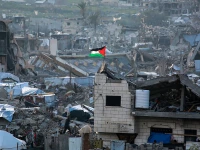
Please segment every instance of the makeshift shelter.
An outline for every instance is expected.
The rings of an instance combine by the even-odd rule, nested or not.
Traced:
[[[76,105],[76,106],[69,107],[71,106],[66,107],[66,109],[70,111],[71,118],[77,118],[78,121],[84,121],[82,122],[88,121],[92,114],[86,109],[84,108],[80,105]]]
[[[12,121],[13,115],[15,111],[13,106],[6,104],[0,104],[0,117],[4,118],[5,119],[10,122]]]
[[[10,73],[0,72],[0,82],[1,82],[5,79],[10,79],[14,81],[19,82],[20,81],[18,77]]]
[[[0,88],[2,88],[6,90],[6,94],[9,93],[9,94],[12,93],[12,98],[15,98],[21,96],[22,90],[22,88],[27,87],[29,87],[29,83],[27,82],[22,82],[18,83],[0,83]],[[6,97],[7,99],[7,94]],[[11,98],[11,95],[10,96]]]
[[[23,87],[22,90],[22,96],[32,95],[31,94],[33,95],[36,94],[41,94],[45,93],[41,90],[37,88]]]
[[[3,150],[25,150],[26,148],[26,142],[16,138],[11,134],[5,131],[1,130],[0,131],[0,149]]]

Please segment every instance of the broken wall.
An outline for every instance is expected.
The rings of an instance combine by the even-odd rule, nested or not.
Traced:
[[[67,19],[62,21],[62,30],[64,33],[73,34],[73,35],[76,34],[76,33],[83,24],[83,20],[78,18],[76,19]]]
[[[102,133],[134,133],[135,131],[135,122],[134,118],[131,114],[131,109],[132,105],[131,100],[131,94],[129,91],[128,87],[128,83],[124,80],[108,80],[108,78],[103,74],[96,74],[95,78],[94,97],[94,104],[95,108],[94,113],[94,131],[96,131]],[[108,96],[120,97],[121,101],[120,106],[114,106],[110,106],[108,98]],[[114,105],[115,105],[115,98],[114,100]]]
[[[50,40],[48,39],[39,39],[39,51],[49,51],[50,47],[49,49],[50,44]]]
[[[138,135],[135,140],[135,144],[139,145],[142,144],[147,143],[148,137],[149,139],[151,127],[158,128],[171,128],[172,130],[174,140],[177,140],[178,143],[184,143],[184,131],[185,129],[190,130],[197,130],[197,135],[200,135],[200,129],[199,131],[200,126],[198,122],[198,120],[190,120],[184,121],[183,119],[179,119],[161,118],[150,118],[152,117],[147,118],[143,117],[138,117],[140,118],[136,118],[136,123],[135,125],[137,129],[136,130],[138,134]]]
[[[100,138],[103,139],[103,146],[106,147],[110,147],[110,144],[111,140],[119,140],[117,134],[113,133],[98,133],[97,137],[98,137],[99,140]]]
[[[57,48],[58,50],[57,46],[58,48],[57,39],[50,39],[50,54],[54,56],[58,55],[57,54]]]

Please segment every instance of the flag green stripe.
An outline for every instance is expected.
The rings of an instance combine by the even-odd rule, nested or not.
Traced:
[[[102,54],[98,53],[92,54],[92,53],[88,56],[91,57],[104,57]]]

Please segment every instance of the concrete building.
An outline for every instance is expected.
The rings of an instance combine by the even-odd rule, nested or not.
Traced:
[[[8,2],[27,2],[24,0],[3,0],[1,1]]]
[[[194,84],[184,75],[168,77],[158,78],[134,84],[129,81],[123,80],[113,80],[111,72],[103,71],[103,73],[99,73],[95,76],[94,99],[94,131],[98,132],[99,138],[104,139],[104,146],[110,146],[110,141],[115,140],[126,140],[126,142],[139,145],[149,143],[149,139],[153,133],[164,133],[164,135],[170,134],[170,143],[164,143],[164,147],[172,148],[181,147],[183,148],[192,142],[196,142],[197,137],[200,135],[200,129],[199,121],[200,117],[199,113],[195,113],[198,109],[194,106],[190,106],[186,100],[186,97],[190,99],[190,103],[200,99],[200,87]],[[143,107],[138,108],[137,103],[137,89],[148,90],[150,91],[149,104],[143,104],[148,107],[142,108]],[[173,103],[179,101],[179,106],[175,107],[174,104],[167,105],[164,101],[165,97],[169,103],[170,99],[166,94],[170,91],[172,95],[176,95],[174,92],[178,92],[177,97],[174,96]],[[151,109],[151,104],[155,98],[159,100],[159,109]],[[133,140],[129,140],[131,136]],[[177,144],[173,143],[174,140]]]
[[[197,2],[196,0],[141,0],[141,5],[149,9],[156,9],[169,15],[180,14],[188,14],[197,11],[198,7]]]
[[[5,22],[1,21],[0,24],[0,28],[1,26],[0,31],[0,72],[4,72],[8,70],[8,68],[7,70],[8,64],[11,70],[12,70],[14,66],[12,63],[9,65],[7,61],[7,56],[8,50],[10,47],[10,39],[8,38],[9,36],[9,30]]]
[[[117,136],[116,133],[130,133],[134,134],[135,132],[135,124],[134,117],[132,117],[131,112],[131,94],[128,89],[128,85],[126,81],[115,81],[110,80],[103,74],[97,74],[95,78],[95,89],[94,87],[95,93],[95,104],[94,102],[95,111],[94,113],[95,115],[94,130],[98,132],[102,138],[103,139],[107,139],[107,140],[115,138],[116,140]]]
[[[119,0],[102,0],[102,3],[105,4],[109,4],[112,5],[110,4],[118,5]]]
[[[75,18],[73,19],[66,19],[62,21],[62,29],[63,33],[72,34],[73,34],[73,35],[77,33],[77,32],[82,26],[84,22],[82,18]]]
[[[119,1],[120,0],[104,0],[100,1],[90,0],[84,0],[85,2],[90,4],[91,5],[96,5],[100,4],[107,5],[113,5],[117,6]]]

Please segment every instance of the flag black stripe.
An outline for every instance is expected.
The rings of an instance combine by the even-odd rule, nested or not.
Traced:
[[[104,46],[100,48],[91,49],[90,51],[98,51],[103,49],[104,48],[106,47]]]

